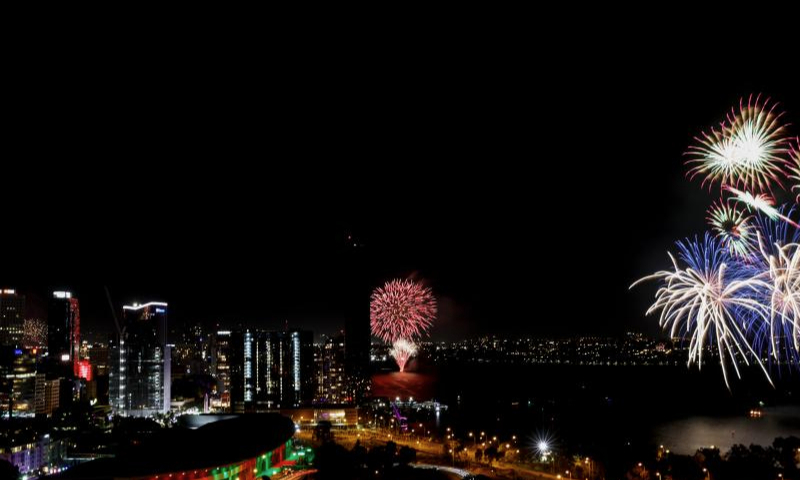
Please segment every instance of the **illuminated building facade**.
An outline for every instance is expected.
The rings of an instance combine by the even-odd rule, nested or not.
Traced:
[[[92,367],[91,363],[87,360],[79,360],[78,365],[78,378],[84,379],[88,382],[93,381],[93,374]]]
[[[188,423],[200,423],[199,428],[188,424],[188,428],[174,429],[148,441],[143,441],[135,451],[121,453],[112,458],[105,458],[84,463],[73,468],[58,478],[62,480],[90,479],[161,480],[168,479],[207,480],[253,480],[263,478],[284,478],[283,474],[290,473],[297,465],[308,465],[313,459],[313,449],[296,446],[292,439],[295,430],[294,423],[288,418],[275,414],[264,414],[238,417],[219,420],[204,416],[188,415],[180,418]],[[191,452],[191,455],[176,455],[178,449],[183,452]]]
[[[36,361],[36,356],[31,351],[3,345],[0,349],[0,407],[4,413],[9,411],[13,414],[33,414],[35,409]]]
[[[248,329],[236,332],[232,335],[231,376],[231,395],[233,411],[237,413],[260,411],[304,405],[312,403],[315,391],[313,336],[312,332],[299,330],[275,332],[256,331]]]
[[[317,404],[343,404],[349,401],[345,387],[345,341],[344,334],[340,333],[331,337],[324,337],[324,341],[315,351],[317,367],[317,391],[313,402]]]
[[[18,443],[14,442],[9,445],[0,447],[0,459],[5,460],[15,466],[24,475],[28,473],[36,472],[43,468],[47,467],[51,472],[56,472],[60,470],[60,466],[65,455],[66,457],[68,441],[51,439],[49,433],[42,436],[37,440],[27,443],[22,442]]]
[[[110,402],[114,410],[124,415],[137,416],[146,416],[169,411],[171,396],[170,391],[171,381],[170,348],[167,342],[167,303],[152,302],[141,305],[123,306],[123,324],[122,335],[117,335],[110,346],[112,369],[110,381]]]
[[[25,316],[25,296],[17,294],[15,290],[11,289],[0,289],[0,346],[6,346],[17,347],[22,345],[23,335],[23,324]]]
[[[73,374],[77,376],[78,372],[78,362],[80,358],[80,315],[78,299],[73,296],[71,292],[65,291],[54,291],[50,303],[48,318],[48,355],[55,361],[59,361],[64,365],[71,365]]]
[[[227,330],[217,330],[211,337],[211,372],[217,383],[217,393],[211,402],[213,408],[219,410],[226,410],[230,408],[231,402],[231,367],[230,363],[231,353],[231,331]]]
[[[61,379],[59,378],[48,380],[43,372],[36,375],[35,396],[35,413],[38,415],[51,415],[55,410],[59,408],[60,402]]]

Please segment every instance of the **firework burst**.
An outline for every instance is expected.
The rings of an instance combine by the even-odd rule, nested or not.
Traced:
[[[392,280],[374,291],[371,297],[370,316],[372,334],[386,342],[392,343],[400,339],[412,339],[426,334],[437,314],[437,304],[430,289],[412,280]]]
[[[788,152],[788,139],[785,126],[781,122],[782,113],[777,110],[777,105],[766,98],[762,103],[760,95],[754,98],[751,94],[746,103],[742,98],[738,110],[732,110],[726,121],[720,124],[719,129],[712,128],[709,133],[702,132],[700,136],[695,138],[696,144],[689,147],[688,156],[692,157],[686,164],[691,166],[689,173],[690,178],[700,175],[703,179],[703,185],[719,182],[723,186],[741,187],[754,192],[771,191],[772,182],[782,186],[782,180],[787,175],[785,157]]]
[[[744,204],[748,209],[762,213],[772,220],[776,220],[780,219],[790,224],[796,228],[800,229],[799,225],[781,212],[782,211],[774,206],[774,200],[766,194],[753,194],[749,192],[742,191],[732,187],[725,187],[726,190],[733,194],[733,200]]]
[[[37,318],[32,318],[23,320],[23,345],[27,348],[37,348],[45,346],[47,343],[47,334],[48,330],[46,322]]]
[[[417,346],[412,342],[405,339],[399,339],[394,342],[392,347],[389,351],[390,356],[394,358],[401,372],[404,372],[405,365],[409,359],[417,353]]]
[[[773,249],[766,248],[760,234],[758,236],[760,251],[767,268],[768,277],[771,283],[769,291],[769,299],[768,303],[770,312],[769,328],[770,352],[773,358],[780,359],[782,350],[781,346],[787,338],[796,351],[800,346],[800,245],[793,243],[782,245],[776,242]]]
[[[740,210],[726,202],[720,200],[712,205],[707,214],[707,219],[712,231],[728,249],[731,254],[740,258],[746,258],[752,253],[753,247],[753,236],[752,229],[749,223],[750,217]]]
[[[697,363],[701,368],[704,350],[707,345],[713,345],[717,351],[725,382],[729,386],[727,366],[729,359],[739,377],[738,357],[748,365],[750,353],[771,383],[769,374],[747,339],[747,331],[753,328],[753,319],[762,322],[769,322],[769,313],[760,299],[770,288],[769,283],[756,273],[756,268],[736,262],[728,255],[727,250],[718,239],[706,234],[703,241],[698,240],[678,242],[679,257],[687,266],[682,268],[670,252],[673,270],[660,271],[636,281],[631,287],[648,280],[659,280],[661,285],[656,294],[656,300],[647,311],[647,315],[660,311],[659,325],[670,332],[671,337],[682,336],[690,338],[688,364]]]
[[[792,174],[790,178],[794,181],[794,185],[792,187],[792,192],[797,191],[796,202],[800,202],[800,137],[796,137],[794,143],[791,148],[789,167]]]

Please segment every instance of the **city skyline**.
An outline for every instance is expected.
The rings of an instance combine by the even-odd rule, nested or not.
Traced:
[[[559,335],[575,329],[587,333],[621,332],[637,327],[654,334],[658,327],[643,315],[650,293],[647,287],[632,294],[627,289],[632,282],[663,265],[664,254],[677,239],[701,234],[705,228],[704,209],[717,196],[685,180],[684,155],[696,132],[721,120],[727,110],[752,93],[762,93],[778,101],[792,123],[799,124],[800,100],[793,82],[782,74],[782,68],[738,71],[735,80],[713,70],[702,76],[684,75],[654,61],[627,67],[621,57],[619,69],[581,89],[576,76],[584,70],[578,65],[567,66],[551,79],[536,78],[527,96],[516,98],[498,89],[495,102],[488,93],[471,104],[461,104],[456,93],[443,97],[439,120],[446,126],[439,138],[428,134],[410,140],[407,122],[415,108],[437,99],[433,92],[412,89],[400,99],[385,99],[384,108],[398,111],[381,130],[350,114],[344,117],[365,130],[356,162],[332,173],[333,164],[321,165],[317,176],[286,163],[267,176],[232,160],[230,170],[195,170],[192,183],[167,169],[159,180],[150,177],[156,165],[149,161],[130,171],[113,166],[108,180],[93,182],[84,168],[74,170],[75,198],[65,200],[63,208],[83,211],[79,218],[55,218],[45,226],[41,210],[10,200],[18,209],[20,235],[4,237],[2,247],[7,254],[0,275],[0,285],[47,294],[49,290],[75,290],[85,299],[81,316],[90,330],[111,324],[103,286],[109,286],[115,304],[156,297],[172,303],[175,322],[239,322],[271,328],[287,320],[297,327],[332,333],[345,323],[353,302],[368,303],[368,291],[390,279],[415,276],[430,283],[442,308],[432,337],[450,340],[488,333]],[[560,288],[591,268],[607,277],[582,289],[582,304],[602,307],[602,314],[560,309],[571,300],[569,291]],[[345,141],[355,141],[347,128],[335,123],[318,138],[338,153]],[[409,154],[416,150],[434,152],[445,161],[437,165]],[[235,127],[215,124],[221,130],[212,137],[221,143],[235,134]],[[139,186],[164,195],[125,196],[117,194]],[[353,252],[368,259],[361,273],[350,268]],[[158,241],[141,241],[129,232],[144,227]],[[523,89],[527,76],[512,76],[512,90]],[[421,131],[438,131],[433,120],[421,118]],[[480,80],[476,77],[456,87],[463,95]],[[70,230],[53,245],[47,231]],[[532,149],[536,155],[518,163],[518,152]],[[356,107],[367,107],[369,94],[356,96]],[[1,195],[18,196],[20,186],[10,185]],[[87,208],[94,198],[104,198],[103,208]],[[455,79],[454,73],[440,72],[442,82]],[[518,123],[520,111],[530,112],[530,119]],[[349,288],[355,281],[364,285],[360,292]]]
[[[653,21],[613,13],[630,29],[590,17],[591,29],[569,17],[577,32],[533,20],[522,30],[504,26],[500,35],[451,15],[442,21],[471,31],[428,38],[408,23],[385,45],[369,34],[340,45],[339,34],[317,38],[300,29],[274,39],[236,23],[236,35],[183,16],[178,23],[202,28],[203,35],[176,33],[165,41],[144,22],[121,45],[97,35],[84,47],[69,42],[81,29],[52,42],[35,29],[11,44],[10,53],[23,52],[24,66],[9,62],[7,156],[0,174],[0,477],[21,480],[566,480],[800,480],[800,84],[796,77],[797,42],[754,32],[755,23],[794,35],[755,12],[721,35],[678,45],[698,24],[678,23],[656,34]]]

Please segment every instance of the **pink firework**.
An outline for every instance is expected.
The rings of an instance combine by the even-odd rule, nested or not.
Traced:
[[[412,339],[426,333],[431,326],[437,314],[437,308],[436,301],[430,289],[410,280],[392,280],[374,291],[371,297],[370,313],[372,334],[384,341],[392,343],[400,339]]]
[[[395,360],[401,372],[404,372],[404,369],[409,359],[417,353],[417,347],[414,343],[404,339],[399,339],[393,343],[393,347],[390,349],[389,353]]]

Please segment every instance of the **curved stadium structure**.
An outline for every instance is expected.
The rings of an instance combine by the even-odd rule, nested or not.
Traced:
[[[271,477],[286,467],[293,466],[297,460],[293,453],[292,442],[294,424],[289,418],[276,414],[248,415],[207,424],[195,430],[179,428],[165,430],[148,441],[125,450],[114,458],[96,460],[74,467],[65,474],[49,477],[53,480],[215,480],[251,480]]]

